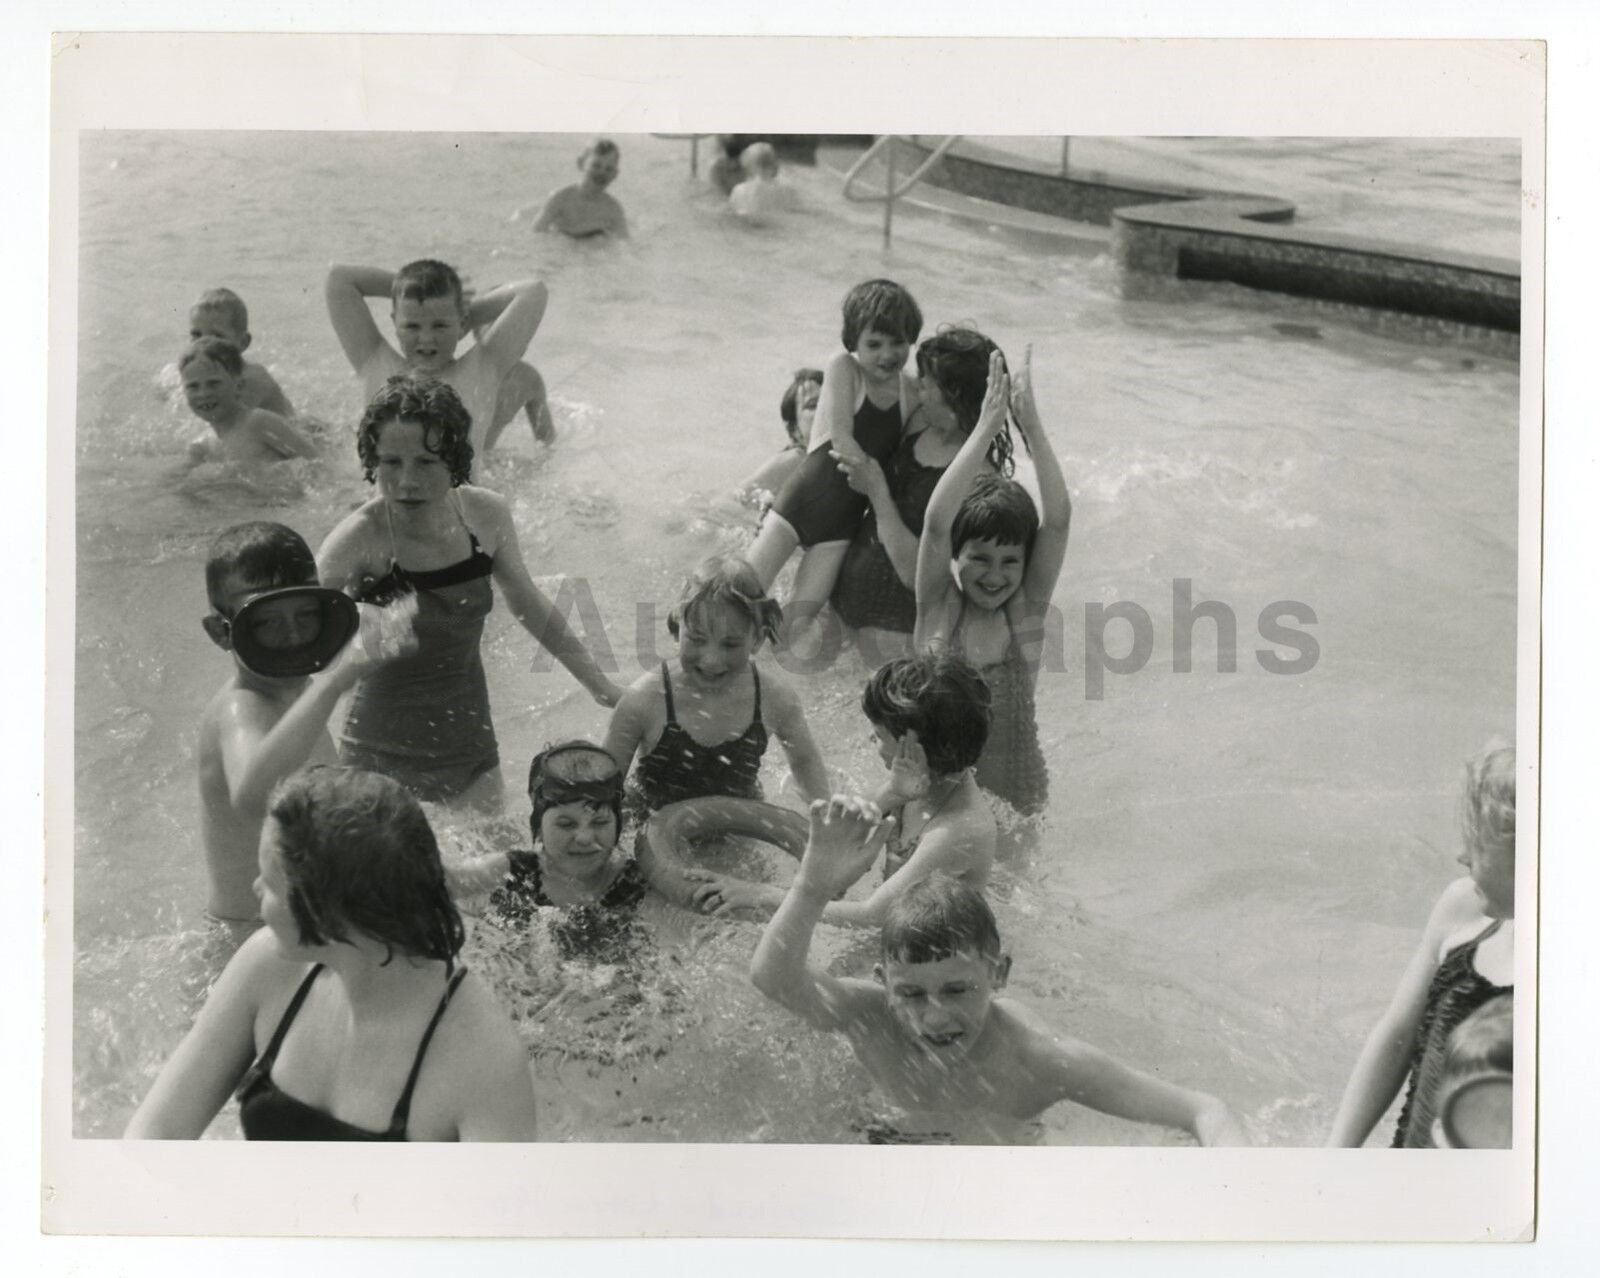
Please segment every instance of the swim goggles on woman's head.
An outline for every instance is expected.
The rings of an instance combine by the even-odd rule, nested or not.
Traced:
[[[528,788],[530,797],[536,797],[542,806],[560,806],[575,802],[583,802],[605,807],[616,801],[623,789],[623,778],[613,759],[605,749],[586,741],[568,741],[549,747],[534,758],[530,768]],[[603,760],[609,765],[605,775],[587,780],[570,780],[551,774],[550,761],[562,755],[580,751]]]
[[[224,623],[234,651],[244,666],[259,675],[278,678],[307,676],[327,668],[360,628],[359,612],[353,600],[339,590],[313,585],[300,585],[266,591],[252,598]]]

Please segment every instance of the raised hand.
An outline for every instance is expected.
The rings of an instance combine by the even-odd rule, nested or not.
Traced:
[[[830,456],[835,460],[838,469],[845,477],[852,491],[871,499],[878,490],[886,490],[886,481],[880,464],[872,457],[863,453],[855,459],[830,449]]]
[[[405,593],[386,606],[357,603],[361,625],[356,636],[345,648],[339,659],[340,664],[360,672],[370,667],[383,664],[416,651],[418,644],[414,628],[420,600],[415,593]]]
[[[884,792],[884,800],[891,805],[898,806],[921,797],[928,791],[929,773],[925,750],[919,743],[915,730],[908,730],[897,742],[896,754],[890,765],[890,780]]]
[[[980,410],[976,431],[980,436],[993,435],[1003,428],[1006,422],[1011,393],[1011,380],[1006,371],[1003,357],[998,348],[990,354],[987,388]]]
[[[876,804],[847,795],[835,795],[830,799],[811,803],[808,844],[796,877],[797,884],[830,900],[842,893],[871,867],[892,825],[892,818],[884,818]]]
[[[1034,396],[1031,367],[1032,347],[1030,342],[1025,348],[1021,370],[1013,377],[1010,400],[1011,410],[1019,425],[1026,430],[1036,430],[1040,420]]]

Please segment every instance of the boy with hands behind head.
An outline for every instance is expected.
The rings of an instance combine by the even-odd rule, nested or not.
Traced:
[[[978,1121],[992,1133],[1004,1131],[1066,1099],[1118,1117],[1186,1129],[1203,1145],[1244,1145],[1250,1143],[1237,1117],[1219,1100],[1136,1071],[1085,1043],[1054,1034],[1022,1006],[1000,995],[1010,971],[992,912],[980,893],[940,873],[916,883],[891,905],[881,931],[881,956],[872,980],[836,977],[806,963],[811,936],[827,904],[871,865],[888,830],[873,803],[837,796],[811,805],[809,842],[797,875],[756,950],[750,975],[757,988],[819,1029],[843,1034],[875,1082],[897,1106],[912,1112]]]

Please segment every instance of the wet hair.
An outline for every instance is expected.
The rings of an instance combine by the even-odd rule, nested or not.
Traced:
[[[795,372],[780,401],[780,414],[792,443],[803,449],[808,442],[798,436],[799,399],[800,393],[805,384],[815,383],[820,387],[824,378],[823,371],[811,368],[802,368]]]
[[[577,163],[580,167],[586,164],[591,155],[611,155],[617,157],[620,162],[620,150],[616,142],[607,137],[597,137],[581,152]]]
[[[1031,555],[1039,527],[1038,511],[1030,494],[1015,480],[995,475],[980,475],[958,509],[951,527],[951,555],[957,556],[966,542],[977,539],[1022,546],[1025,559]]]
[[[180,373],[196,360],[205,359],[216,364],[234,378],[242,377],[244,369],[242,354],[237,346],[222,339],[211,337],[203,337],[192,342],[179,356],[177,364]]]
[[[248,311],[245,303],[233,290],[223,287],[205,290],[190,310],[221,312],[240,335],[247,333],[249,328]]]
[[[1493,740],[1465,765],[1459,811],[1462,836],[1468,846],[1515,856],[1516,796],[1515,748]]]
[[[995,961],[1002,957],[1002,945],[995,916],[981,892],[940,871],[911,885],[889,903],[880,932],[881,958],[886,961],[905,963],[937,962],[963,953]]]
[[[779,167],[776,151],[769,142],[759,141],[749,145],[738,156],[741,167],[752,171],[763,170],[776,172]]]
[[[222,596],[231,577],[236,577],[253,589],[263,590],[318,583],[318,571],[314,556],[304,539],[291,528],[276,522],[254,521],[232,526],[218,535],[209,548],[205,569],[207,596],[212,608],[221,615],[228,616]]]
[[[990,357],[998,348],[993,341],[970,326],[942,326],[938,332],[921,343],[916,352],[916,364],[919,372],[933,381],[952,410],[963,433],[970,433],[976,426],[987,389]],[[989,445],[987,454],[989,462],[999,474],[1009,477],[1013,473],[1015,448],[1008,408],[1008,420]]]
[[[975,765],[987,741],[991,720],[991,692],[979,671],[963,658],[947,651],[936,651],[890,660],[867,680],[860,707],[871,723],[881,726],[897,739],[914,730],[926,756],[930,773],[948,776]]]
[[[534,758],[529,769],[528,791],[532,806],[530,824],[534,843],[540,839],[542,817],[549,808],[572,802],[582,802],[593,807],[607,807],[614,815],[619,843],[623,832],[623,777],[615,759],[602,747],[586,740],[572,739],[547,747]]]
[[[1500,1084],[1500,1097],[1513,1077],[1513,995],[1510,991],[1494,996],[1467,1016],[1450,1034],[1436,1092],[1435,1110],[1445,1142],[1450,1147],[1511,1147],[1510,1112],[1492,1102],[1488,1108],[1458,1105],[1469,1093],[1488,1083]]]
[[[405,299],[421,302],[440,297],[451,298],[465,315],[464,287],[456,270],[447,264],[433,259],[420,259],[403,265],[394,275],[391,292],[392,304],[397,305],[400,300]]]
[[[920,310],[908,291],[893,281],[873,278],[850,289],[843,303],[842,341],[846,351],[855,351],[863,332],[874,330],[914,344],[920,333],[923,320]]]
[[[415,422],[422,427],[424,447],[447,464],[452,486],[458,486],[469,479],[474,452],[469,438],[472,418],[453,388],[438,379],[407,374],[392,375],[367,405],[358,427],[357,449],[367,483],[375,482],[380,438],[383,426],[398,420]]]
[[[1491,998],[1465,1018],[1450,1035],[1440,1086],[1440,1092],[1467,1076],[1492,1071],[1511,1073],[1513,1068],[1513,995],[1509,991]]]
[[[385,964],[397,954],[445,962],[448,971],[466,939],[462,920],[449,894],[437,842],[418,801],[393,779],[357,768],[314,766],[281,781],[268,799],[268,817],[276,823],[277,845],[288,884],[288,902],[303,944],[311,946],[350,941],[352,932],[358,932],[386,946]]]
[[[776,643],[782,621],[781,606],[767,595],[751,565],[738,556],[720,555],[708,557],[700,563],[685,584],[667,619],[668,631],[675,640],[679,638],[681,626],[710,605],[721,604],[734,609],[747,619],[758,636]]]

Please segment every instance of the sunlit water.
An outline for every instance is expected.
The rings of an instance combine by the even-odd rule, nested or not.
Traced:
[[[365,493],[350,443],[360,398],[321,307],[325,265],[444,256],[482,287],[535,272],[550,281],[552,304],[530,355],[549,381],[560,442],[540,450],[519,420],[480,478],[510,498],[529,563],[545,588],[587,582],[624,678],[672,648],[660,620],[686,569],[708,551],[742,545],[750,524],[720,497],[782,442],[775,404],[791,368],[822,363],[838,343],[838,300],[855,281],[888,273],[912,288],[931,323],[971,319],[1015,354],[1032,341],[1039,399],[1074,493],[1073,539],[1055,601],[1065,620],[1064,659],[1040,680],[1039,713],[1053,801],[1035,855],[1000,870],[993,896],[1015,967],[1010,990],[1054,1025],[1145,1068],[1226,1097],[1265,1143],[1319,1142],[1362,1036],[1385,1002],[1435,893],[1454,873],[1453,799],[1459,760],[1513,723],[1517,378],[1513,364],[1452,346],[1409,344],[1225,294],[1125,303],[1104,260],[1063,256],[905,212],[888,259],[879,252],[875,212],[843,204],[821,171],[790,169],[811,210],[777,231],[730,225],[705,186],[688,181],[686,143],[627,139],[618,186],[637,239],[619,250],[534,238],[506,214],[572,177],[578,138],[193,134],[84,136],[78,478],[75,1130],[114,1136],[187,1025],[215,963],[205,952],[195,790],[194,723],[229,666],[202,634],[204,546],[225,524],[258,517],[288,521],[315,545]],[[852,1140],[876,1104],[846,1049],[765,1003],[744,978],[757,928],[695,919],[648,902],[649,953],[630,965],[562,961],[544,936],[477,932],[470,959],[493,979],[533,1050],[545,1133],[559,1139]],[[255,347],[302,411],[325,422],[332,456],[260,477],[182,468],[183,444],[198,428],[159,377],[183,343],[188,305],[203,287],[226,283],[250,303]],[[515,824],[526,761],[547,740],[604,731],[603,715],[497,606],[485,653]],[[865,667],[851,656],[803,685],[828,765],[865,786],[881,769],[856,705]],[[1084,605],[1134,601],[1151,617],[1154,647],[1142,671],[1104,676],[1103,698],[1085,696]],[[1310,605],[1321,656],[1309,674],[1269,675],[1256,662],[1258,612],[1279,599]],[[1237,671],[1219,673],[1212,622],[1195,625],[1194,673],[1173,673],[1173,580],[1237,615]],[[1049,1141],[1140,1144],[1177,1138],[1062,1106],[1045,1117]],[[823,929],[815,953],[848,973],[871,969],[868,938]],[[502,834],[445,820],[447,855],[461,857]],[[774,746],[764,781],[778,795],[783,771]],[[1128,650],[1121,622],[1106,641],[1114,657]],[[191,178],[227,198],[190,199]]]

